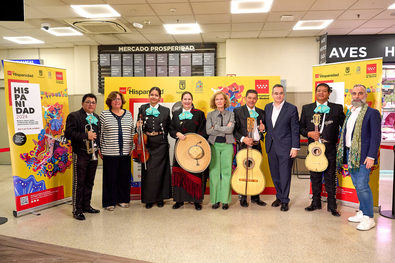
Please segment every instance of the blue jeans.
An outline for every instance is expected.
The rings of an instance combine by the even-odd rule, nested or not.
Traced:
[[[363,212],[363,215],[370,216],[368,217],[373,218],[373,198],[371,189],[369,185],[370,173],[370,169],[367,169],[365,165],[361,163],[359,170],[355,172],[350,172],[352,180],[353,183],[357,193],[358,198],[360,203],[359,210]]]

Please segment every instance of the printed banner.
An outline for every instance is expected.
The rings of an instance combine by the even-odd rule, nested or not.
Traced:
[[[195,107],[207,113],[213,110],[209,106],[211,96],[217,91],[221,90],[230,96],[231,106],[227,109],[233,111],[234,108],[245,105],[245,94],[248,89],[255,89],[258,93],[258,101],[256,106],[263,109],[267,103],[271,102],[271,88],[276,84],[280,83],[280,76],[252,76],[250,77],[109,77],[105,78],[105,91],[104,96],[105,100],[110,92],[114,91],[118,91],[125,95],[126,102],[125,108],[131,111],[136,122],[137,118],[136,113],[141,105],[149,102],[148,94],[150,89],[155,86],[160,88],[162,92],[162,105],[170,108],[179,106],[179,103],[174,104],[181,100],[181,95],[184,91],[188,91],[192,93],[194,98],[193,102]],[[266,186],[264,194],[275,194],[275,189],[270,174],[266,152],[262,143],[264,155],[263,156],[262,169],[266,179]],[[133,163],[132,175],[133,179],[131,192],[133,199],[139,198],[141,177],[140,165]],[[174,155],[174,142],[176,141],[169,136],[171,165]]]
[[[62,69],[23,63],[4,61],[6,107],[12,169],[16,206],[15,216],[21,215],[66,201],[70,200],[72,189],[72,162],[71,146],[61,137],[64,131],[66,118],[69,112],[66,77],[66,70]]]
[[[382,71],[382,59],[371,59],[337,63],[313,66],[313,95],[312,100],[315,101],[315,86],[319,83],[327,83],[334,89],[330,96],[329,101],[344,105],[345,114],[351,107],[351,93],[352,89],[355,84],[362,84],[367,87],[367,91],[368,95],[367,100],[369,107],[375,108],[381,112],[382,94],[381,95]],[[348,171],[343,171],[343,173],[337,175],[338,179],[337,199],[351,203],[358,203],[357,195]],[[379,187],[379,163],[372,168],[370,176],[370,184],[373,195],[374,205],[378,207]],[[327,195],[323,186],[323,197]]]

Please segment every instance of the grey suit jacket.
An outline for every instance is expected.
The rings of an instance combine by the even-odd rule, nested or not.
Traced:
[[[235,142],[235,137],[234,139],[233,133],[235,122],[234,117],[234,113],[226,110],[223,111],[223,126],[221,126],[221,119],[217,116],[221,113],[217,109],[213,111],[212,111],[207,114],[206,131],[209,136],[208,141],[212,144],[214,144],[217,136],[222,136],[226,138],[226,143],[230,143],[230,144]],[[230,121],[232,123],[229,127],[227,126]]]

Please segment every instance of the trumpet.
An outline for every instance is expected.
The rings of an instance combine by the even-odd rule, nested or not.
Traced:
[[[88,154],[92,154],[92,156],[91,160],[98,160],[96,152],[97,152],[98,148],[96,143],[95,140],[93,140],[85,139],[86,149],[86,150]],[[88,131],[94,131],[91,123],[85,125],[85,132],[88,133]]]

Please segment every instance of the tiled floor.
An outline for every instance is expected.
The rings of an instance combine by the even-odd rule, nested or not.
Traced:
[[[395,257],[395,221],[375,214],[377,225],[372,231],[362,232],[355,229],[355,224],[347,222],[347,218],[355,213],[355,209],[340,205],[341,218],[332,217],[325,209],[308,213],[303,210],[310,203],[308,196],[309,180],[292,178],[290,210],[286,213],[270,206],[274,196],[262,196],[269,205],[263,208],[253,204],[246,208],[241,208],[234,197],[229,210],[212,210],[206,195],[202,211],[197,211],[189,204],[178,210],[171,209],[172,202],[168,201],[163,208],[154,207],[148,210],[138,201],[133,201],[130,208],[126,209],[118,207],[112,212],[102,210],[100,214],[94,215],[87,214],[87,220],[81,222],[71,218],[71,204],[61,205],[41,211],[36,215],[31,214],[17,218],[13,218],[14,199],[10,166],[0,166],[0,216],[8,217],[8,222],[0,226],[0,235],[4,235],[67,247],[86,250],[103,254],[153,262],[290,262],[392,262]],[[386,210],[391,208],[392,181],[381,181],[380,193],[381,203]],[[93,207],[100,208],[101,202],[101,170],[98,170],[93,196]],[[2,260],[2,250],[0,250],[0,263]]]

